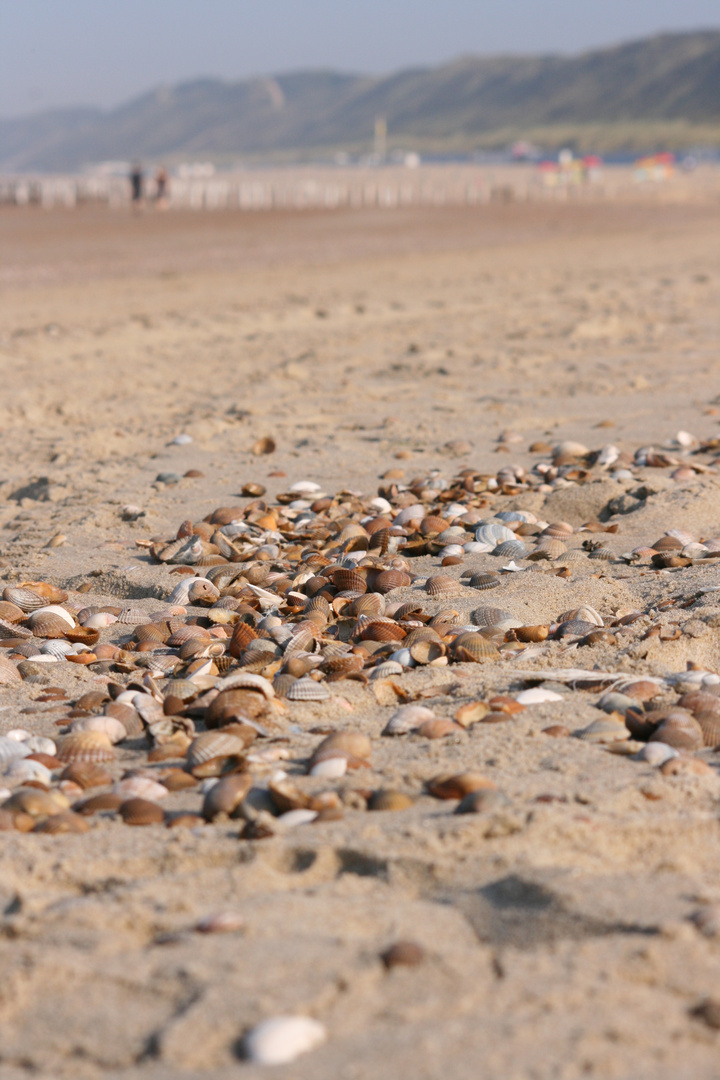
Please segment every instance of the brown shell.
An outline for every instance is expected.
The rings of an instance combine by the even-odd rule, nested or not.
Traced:
[[[203,733],[195,738],[188,748],[186,756],[187,768],[197,777],[219,776],[226,772],[236,771],[244,760],[246,744],[245,740],[237,735],[220,730]]]
[[[481,662],[487,660],[495,660],[500,658],[500,654],[494,644],[481,634],[470,632],[463,632],[453,642],[452,648],[455,659],[465,662]]]
[[[77,626],[73,628],[68,626],[64,635],[67,640],[73,643],[91,646],[95,645],[99,641],[100,633],[98,629],[81,626]]]
[[[368,810],[375,811],[398,811],[411,808],[414,804],[414,799],[409,794],[394,790],[383,790],[374,792],[368,802]]]
[[[497,786],[490,779],[479,773],[473,772],[466,772],[457,774],[444,774],[435,778],[428,783],[428,792],[437,799],[461,799],[466,795],[474,791],[482,789],[493,789]]]
[[[420,526],[420,531],[423,536],[429,536],[436,535],[445,531],[449,526],[449,522],[441,517],[429,516],[422,519]]]
[[[252,775],[248,773],[237,773],[225,776],[215,783],[205,796],[202,809],[202,815],[207,821],[211,821],[220,815],[232,815],[251,789],[253,781]]]
[[[67,593],[47,583],[39,582],[23,582],[18,585],[5,587],[2,599],[19,607],[26,613],[32,612],[38,608],[53,604],[60,604],[68,599]]]
[[[128,736],[132,738],[140,736],[144,733],[145,727],[137,711],[131,704],[113,701],[107,704],[104,709],[105,715],[113,717],[121,722],[125,728]]]
[[[367,582],[365,577],[360,571],[343,568],[336,571],[333,575],[333,582],[339,590],[346,591],[351,591],[357,593],[365,593],[367,589]]]
[[[682,695],[677,703],[679,707],[687,709],[695,714],[699,713],[720,712],[720,698],[714,694],[703,691],[693,691]]]
[[[371,592],[373,593],[365,593],[352,601],[346,609],[347,613],[356,617],[362,615],[371,616],[378,615],[383,616],[385,609],[385,602],[383,596],[379,593]]]
[[[361,671],[364,666],[364,660],[362,656],[357,654],[349,654],[344,656],[334,657],[327,660],[321,665],[321,669],[326,675],[328,681],[333,681],[344,678],[351,674]]]
[[[0,685],[7,685],[18,684],[22,682],[22,675],[14,663],[4,656],[0,655]]]
[[[37,823],[33,831],[55,835],[70,833],[83,833],[89,831],[90,825],[86,819],[73,811],[68,810],[43,819]]]
[[[421,640],[415,642],[410,648],[410,653],[413,660],[417,663],[423,665],[432,663],[446,654],[446,647],[444,643],[439,641],[425,640]]]
[[[648,680],[638,680],[630,684],[624,686],[622,690],[623,694],[636,700],[642,702],[646,702],[660,695],[662,691],[658,684]],[[720,706],[720,699],[717,704]]]
[[[404,639],[406,635],[405,630],[396,623],[390,620],[378,620],[372,622],[362,630],[359,636],[360,640],[381,642],[394,641],[400,641]]]
[[[396,589],[406,587],[410,585],[412,581],[410,575],[400,570],[391,569],[380,572],[375,579],[373,591],[378,593],[385,594]]]
[[[676,749],[687,750],[697,750],[705,746],[703,728],[690,714],[686,714],[678,710],[673,710],[651,736],[649,741],[660,741]]]
[[[228,646],[228,652],[232,657],[239,658],[248,646],[250,642],[257,639],[258,635],[252,626],[245,622],[238,622],[234,627],[232,637]]]
[[[164,823],[165,817],[162,807],[153,801],[137,797],[123,801],[119,808],[119,813],[125,823],[134,826],[145,826]]]
[[[184,624],[173,631],[165,640],[165,644],[172,648],[177,648],[191,640],[198,640],[204,643],[209,643],[214,640],[213,637],[206,628],[192,624]],[[164,625],[162,624],[151,624],[154,625]]]
[[[71,781],[84,790],[109,785],[113,779],[110,773],[101,765],[91,762],[75,762],[65,767],[59,779]]]
[[[26,613],[18,606],[10,602],[4,600],[0,602],[0,620],[12,624],[20,622],[25,619]]]
[[[430,641],[439,642],[441,639],[440,635],[434,627],[430,626],[424,626],[420,627],[416,627],[409,631],[404,641],[404,647],[410,648],[411,646],[420,641]]]
[[[372,748],[369,738],[360,732],[342,731],[326,737],[316,748],[310,760],[310,768],[318,761],[330,756],[346,756],[366,761],[370,759]]]
[[[79,731],[60,737],[56,740],[58,760],[64,763],[113,761],[117,755],[109,738],[104,732],[94,731]]]
[[[74,805],[74,812],[86,815],[90,815],[104,811],[117,811],[124,801],[122,797],[110,792],[105,792],[88,798]]]
[[[136,641],[142,643],[153,643],[162,644],[167,643],[171,635],[171,632],[167,622],[158,622],[156,623],[145,623],[136,626],[134,630],[133,635]]]
[[[720,712],[715,711],[705,712],[698,711],[694,714],[697,722],[702,730],[704,745],[713,748],[720,746]]]
[[[437,717],[423,721],[418,727],[415,728],[413,733],[422,737],[429,739],[435,739],[444,738],[464,731],[463,728],[452,720],[440,717]]]
[[[20,789],[3,803],[3,809],[14,814],[23,813],[35,818],[58,814],[67,808],[69,802],[57,793],[53,793],[29,786]]]
[[[69,630],[73,629],[67,621],[53,612],[40,612],[30,616],[29,624],[34,636],[48,639],[64,638]]]
[[[462,587],[461,583],[451,576],[442,574],[429,576],[424,587],[429,596],[437,599],[457,595],[462,592]]]

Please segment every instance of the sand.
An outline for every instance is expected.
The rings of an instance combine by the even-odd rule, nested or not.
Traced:
[[[317,724],[361,729],[373,738],[372,770],[356,786],[398,788],[418,797],[412,809],[394,813],[347,812],[342,821],[303,826],[261,841],[239,840],[237,821],[192,830],[132,829],[107,818],[79,837],[0,832],[0,1078],[168,1078],[276,1075],[239,1059],[242,1034],[264,1017],[305,1012],[326,1024],[328,1042],[276,1074],[296,1078],[436,1077],[516,1080],[717,1077],[717,1033],[691,1014],[720,979],[720,944],[701,935],[687,919],[699,906],[720,901],[718,774],[673,776],[575,739],[549,739],[541,729],[559,722],[576,731],[598,716],[596,693],[559,688],[563,700],[529,707],[518,719],[437,741],[379,736],[392,710],[358,682],[335,683],[329,705],[293,704],[291,746],[298,770],[318,741]],[[2,215],[0,555],[2,583],[42,578],[72,589],[90,582],[89,603],[127,597],[151,612],[178,582],[135,541],[174,534],[180,522],[238,502],[243,483],[260,481],[272,497],[300,479],[374,495],[389,468],[403,468],[407,478],[537,463],[531,443],[579,440],[592,449],[667,446],[681,429],[704,441],[718,436],[718,205],[698,200],[689,205],[503,206],[455,209],[284,214],[127,214],[84,208],[69,213],[6,209]],[[631,481],[608,478],[517,498],[544,519],[579,525],[602,514],[620,528],[606,538],[617,555],[681,526],[700,538],[720,535],[720,485],[715,471],[675,482],[671,468],[634,468]],[[665,572],[592,562],[567,580],[545,573],[507,575],[501,604],[527,622],[549,621],[583,602],[606,617],[719,583],[714,563]],[[696,624],[672,642],[631,634],[621,648],[552,652],[530,665],[580,666],[663,676],[693,663],[720,671],[720,603],[711,592],[692,608],[653,620]],[[464,700],[520,689],[518,662],[408,672],[401,684],[446,717]],[[423,792],[431,776],[472,767],[492,778],[510,800],[499,815],[459,815]],[[0,734],[18,726],[53,735],[58,712],[36,702],[41,687],[0,688]],[[426,949],[422,965],[385,971],[378,955],[398,938],[416,941]],[[103,679],[67,663],[53,666],[52,679],[74,698]],[[242,932],[196,934],[198,920],[219,909],[242,913]],[[266,434],[278,442],[274,455],[257,458],[250,447]],[[479,554],[453,570],[497,568],[497,559]],[[469,612],[485,596],[465,588],[457,606]],[[145,511],[135,523],[120,519],[128,502]],[[198,808],[197,795],[183,793],[168,804]],[[429,574],[440,560],[425,556],[417,572]]]

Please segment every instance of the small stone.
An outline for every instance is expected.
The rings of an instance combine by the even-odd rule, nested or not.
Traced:
[[[417,942],[409,941],[398,941],[392,945],[381,954],[381,959],[384,965],[388,970],[398,966],[407,966],[412,967],[421,964],[425,958],[425,951]]]

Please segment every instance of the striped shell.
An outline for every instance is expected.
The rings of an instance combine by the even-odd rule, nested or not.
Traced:
[[[39,611],[34,613],[30,616],[29,625],[35,637],[50,638],[63,638],[70,627],[67,620],[54,612],[46,611]]]
[[[696,719],[680,710],[673,710],[650,737],[650,741],[659,741],[679,750],[698,750],[705,745],[703,728]]]
[[[81,731],[60,737],[57,741],[57,752],[58,760],[64,763],[79,762],[98,762],[115,760],[115,751],[107,734],[97,731]]]
[[[113,781],[109,772],[99,764],[90,762],[77,762],[66,766],[59,779],[71,781],[85,790],[108,785]]]
[[[492,551],[492,556],[499,556],[505,558],[524,558],[528,553],[528,547],[521,541],[514,537],[513,539],[504,541],[498,544]]]
[[[26,613],[18,606],[10,602],[4,600],[0,602],[0,618],[3,622],[13,624],[24,620]]]
[[[129,776],[113,784],[111,792],[116,795],[120,796],[124,799],[137,798],[149,799],[155,801],[166,797],[169,793],[169,788],[146,776]]]
[[[408,587],[411,583],[411,576],[403,571],[391,569],[380,572],[375,579],[373,591],[384,594],[399,588]]]
[[[280,672],[274,678],[272,684],[276,694],[281,697],[286,696],[291,686],[297,681],[295,677],[287,673]]]
[[[7,586],[3,592],[3,600],[4,600],[20,608],[23,612],[28,613],[47,605],[48,600],[39,595],[39,593],[27,587],[21,586]]]
[[[6,657],[0,654],[0,685],[9,685],[20,684],[22,681],[22,676],[15,664]]]
[[[566,545],[561,540],[551,537],[541,537],[538,541],[535,548],[535,552],[546,552],[549,558],[554,559],[563,554],[566,550]]]
[[[333,582],[338,589],[344,591],[351,591],[357,593],[364,593],[367,589],[367,582],[364,575],[355,570],[343,568],[336,571],[333,575]]]
[[[127,738],[127,731],[121,721],[111,716],[103,715],[78,718],[72,722],[71,733],[82,732],[100,732],[105,734],[112,744],[117,744]]]
[[[497,659],[501,656],[494,644],[479,633],[463,632],[455,639],[452,647],[455,658],[459,660],[477,662]]]
[[[514,617],[511,613],[498,608],[485,606],[474,609],[471,613],[471,619],[472,623],[480,627],[496,627],[499,629],[506,630],[519,627],[523,625],[523,621]]]
[[[117,617],[117,622],[123,625],[128,625],[137,626],[151,621],[151,617],[145,612],[139,609],[130,607],[125,607]]]
[[[500,523],[488,523],[479,526],[475,532],[475,538],[476,542],[489,545],[489,550],[496,548],[499,544],[505,541],[511,541],[515,539],[515,533],[504,525]]]
[[[433,575],[428,578],[425,584],[425,590],[432,598],[439,598],[457,595],[462,592],[462,586],[460,582],[448,575]]]
[[[470,578],[468,583],[470,587],[480,590],[486,590],[499,587],[501,583],[500,578],[492,574],[484,573],[476,573]]]
[[[380,679],[403,674],[404,669],[402,664],[393,660],[388,660],[381,663],[373,669],[370,675],[371,680]]]
[[[588,554],[580,548],[574,548],[565,551],[557,557],[556,561],[559,563],[564,564],[576,562],[583,562],[587,560]]]
[[[287,699],[293,701],[320,701],[327,700],[330,695],[326,686],[310,678],[302,678],[295,681],[286,694]]]
[[[588,559],[610,561],[616,557],[606,548],[599,548],[588,553]]]
[[[165,643],[170,647],[174,648],[179,647],[191,640],[197,640],[208,644],[214,640],[214,639],[207,629],[193,624],[186,624],[179,627],[170,634]]]
[[[244,740],[233,734],[219,730],[204,732],[195,738],[188,748],[186,756],[187,766],[194,775],[199,775],[201,769],[204,776],[218,775],[224,770],[220,764],[217,772],[207,771],[206,767],[212,763],[216,762],[220,763],[228,759],[236,759],[238,764],[243,760],[245,751],[245,744]]]

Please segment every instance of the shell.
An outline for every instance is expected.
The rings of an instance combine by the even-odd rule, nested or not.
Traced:
[[[74,624],[70,623],[64,618],[52,611],[43,610],[34,613],[30,616],[29,625],[35,637],[50,638],[62,638]]]
[[[421,640],[413,643],[410,647],[410,654],[413,660],[417,663],[423,665],[432,663],[445,655],[446,649],[444,643],[438,641],[426,640]]]
[[[480,590],[486,590],[499,587],[501,583],[500,578],[493,574],[486,573],[473,574],[468,583],[470,587]]]
[[[145,826],[164,823],[164,810],[156,803],[143,798],[130,798],[122,803],[119,808],[119,813],[125,823],[134,826]]]
[[[611,715],[606,715],[592,722],[578,733],[578,738],[584,741],[597,744],[607,744],[626,740],[630,738],[630,732],[621,718]]]
[[[26,757],[32,752],[25,742],[4,735],[0,737],[0,769],[3,769],[15,761]]]
[[[473,792],[479,790],[495,789],[496,785],[490,779],[479,773],[473,772],[465,772],[458,774],[446,774],[436,777],[428,783],[428,792],[434,797],[440,799],[460,799]]]
[[[370,675],[371,680],[387,678],[396,675],[401,675],[404,670],[403,663],[390,659],[377,665],[372,671]],[[408,650],[408,658],[411,659]]]
[[[220,730],[204,732],[195,738],[188,748],[186,756],[187,768],[197,777],[219,776],[226,772],[236,771],[243,762],[245,753],[245,741],[236,735]]]
[[[505,558],[520,559],[525,558],[528,554],[528,547],[521,541],[513,537],[513,539],[504,541],[497,545],[492,551],[492,556],[499,556]]]
[[[70,833],[83,833],[88,831],[90,827],[89,823],[75,812],[67,810],[40,820],[36,825],[33,831],[39,833],[45,833],[54,835]]]
[[[71,725],[71,732],[103,732],[112,744],[122,742],[127,736],[127,731],[124,725],[118,720],[111,716],[100,716],[82,717],[73,721]]]
[[[384,594],[399,588],[403,588],[409,586],[412,580],[409,574],[395,569],[391,569],[380,572],[375,579],[373,591]]]
[[[392,715],[381,733],[386,736],[403,735],[415,730],[424,722],[436,719],[435,713],[427,707],[412,704],[401,707]]]
[[[310,760],[311,767],[319,761],[334,756],[342,756],[359,761],[367,761],[371,758],[372,746],[369,738],[360,732],[342,731],[326,737],[316,748]]]
[[[80,731],[60,737],[57,741],[57,752],[58,760],[64,763],[83,762],[98,762],[115,760],[115,751],[109,737],[103,731]]]
[[[704,745],[713,748],[720,746],[720,713],[713,711],[711,712],[695,712],[695,718],[701,729],[703,734]]]
[[[588,559],[604,561],[612,561],[616,556],[606,548],[599,548],[588,553]]]
[[[0,654],[0,685],[13,685],[22,683],[22,676],[17,667],[9,660]]]
[[[4,589],[2,599],[20,608],[23,612],[28,613],[47,605],[48,601],[42,597],[35,591],[26,586],[9,586]]]
[[[363,615],[371,616],[376,615],[382,616],[385,611],[385,601],[383,596],[379,593],[365,593],[351,602],[347,609],[347,613],[356,617]]]
[[[433,575],[427,578],[425,585],[425,590],[432,598],[440,598],[454,596],[462,592],[463,588],[460,582],[448,575]]]
[[[109,792],[104,792],[88,798],[74,805],[75,812],[85,815],[90,815],[104,811],[117,811],[122,803],[122,799],[118,796],[114,795]]]
[[[470,613],[472,623],[481,627],[495,627],[501,630],[506,630],[516,628],[523,625],[522,620],[517,619],[511,613],[498,608],[490,607],[479,607]]]
[[[287,699],[293,701],[323,701],[328,699],[330,695],[328,690],[325,685],[310,678],[301,678],[296,680],[288,690],[286,694]]]
[[[414,801],[411,796],[404,792],[393,790],[381,790],[373,793],[368,803],[368,810],[373,811],[400,811],[408,809],[414,805]]]
[[[349,591],[362,594],[366,592],[367,588],[367,582],[365,576],[356,570],[342,568],[336,571],[333,575],[333,582],[340,591]]]
[[[500,654],[494,644],[479,633],[463,632],[453,642],[452,648],[455,659],[464,662],[480,662],[488,660],[495,660],[500,658]]]
[[[705,745],[703,729],[696,719],[681,710],[674,709],[650,737],[651,742],[660,742],[680,750],[699,750]]]
[[[68,802],[60,792],[56,791],[51,792],[31,787],[21,788],[7,800],[3,804],[2,808],[14,814],[22,813],[35,817],[44,817],[60,813],[68,807]]]
[[[147,776],[129,776],[113,784],[111,792],[125,800],[136,797],[156,801],[165,797],[169,794],[169,789]]]
[[[85,790],[95,787],[106,786],[112,782],[112,777],[107,770],[98,764],[85,762],[77,762],[67,766],[60,775],[60,780],[68,780]]]
[[[3,774],[12,784],[26,784],[41,785],[48,789],[52,782],[52,771],[38,761],[27,758],[18,758],[5,769]]]
[[[388,642],[394,642],[403,640],[406,636],[405,630],[396,623],[391,620],[386,620],[378,618],[363,626],[359,636],[361,640],[365,641]]]
[[[558,617],[557,622],[561,623],[572,620],[581,621],[593,624],[600,627],[604,625],[603,619],[595,609],[588,605],[583,605],[579,607],[565,612]]]
[[[261,1065],[276,1065],[290,1063],[303,1054],[315,1049],[327,1040],[327,1030],[319,1021],[303,1016],[278,1016],[264,1021],[251,1030],[243,1039],[243,1052],[246,1059]]]
[[[515,541],[515,535],[513,531],[500,523],[488,523],[479,526],[475,532],[475,540],[479,543],[489,545],[488,550],[492,550],[505,541]]]
[[[236,773],[222,778],[215,783],[205,795],[202,810],[202,815],[207,821],[211,821],[222,814],[231,816],[251,789],[253,780],[251,773]]]

